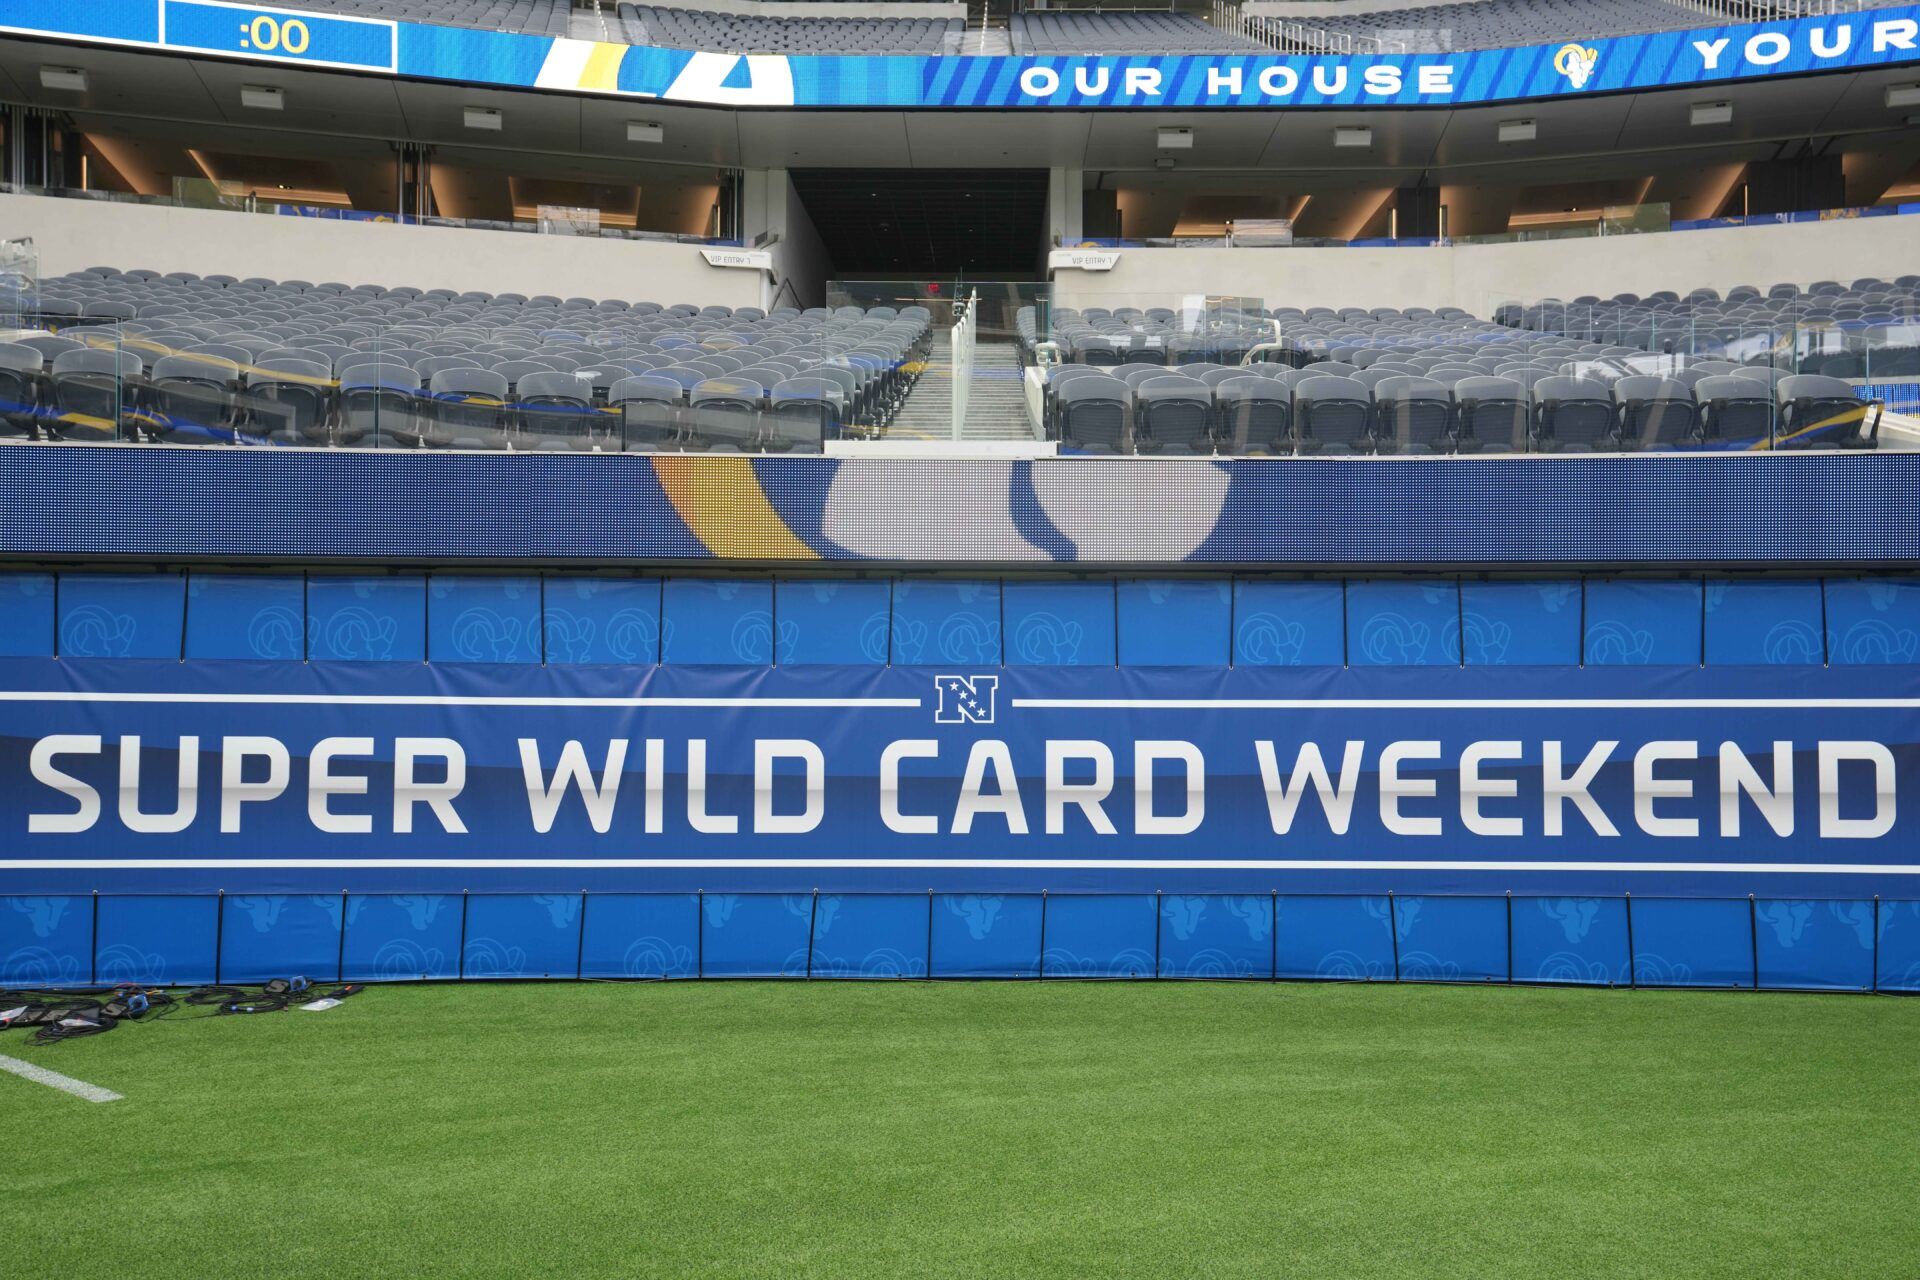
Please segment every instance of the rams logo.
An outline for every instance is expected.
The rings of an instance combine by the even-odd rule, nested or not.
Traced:
[[[1570,43],[1563,46],[1556,52],[1553,63],[1554,69],[1568,80],[1572,89],[1579,90],[1585,88],[1596,66],[1598,55],[1598,48],[1582,46],[1576,43]]]

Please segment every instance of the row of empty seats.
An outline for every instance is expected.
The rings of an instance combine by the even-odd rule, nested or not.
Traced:
[[[1033,12],[1011,15],[1008,32],[1014,55],[1080,54],[1271,53],[1267,45],[1224,31],[1192,15],[1160,11],[1136,12]]]
[[[1640,297],[1632,293],[1507,305],[1495,311],[1495,321],[1518,329],[1555,333],[1650,351],[1669,351],[1765,362],[1799,372],[1858,379],[1920,378],[1920,275],[1903,275],[1891,281],[1868,277],[1850,282],[1779,283],[1766,288],[1742,284],[1725,292],[1699,287],[1683,296],[1671,289]]]
[[[1049,371],[1045,401],[1050,434],[1068,449],[1094,453],[1401,454],[1628,451],[1653,449],[1874,448],[1881,407],[1858,400],[1849,384],[1837,379],[1710,364],[1664,374],[1620,374],[1598,362],[1565,374],[1527,363],[1509,364],[1496,374],[1470,364],[1360,368],[1343,362],[1323,361],[1301,368],[1269,363],[1246,366],[1057,366]]]
[[[572,10],[572,0],[288,0],[284,7],[408,22],[500,30],[540,35],[568,36]]]
[[[796,424],[813,423],[798,443],[834,436],[849,426],[883,427],[909,391],[931,339],[925,308],[740,309],[539,296],[266,281],[97,268],[42,283],[33,299],[13,301],[45,325],[0,348],[6,431],[35,438],[561,449],[668,447],[792,448]]]
[[[1287,44],[1287,27],[1305,25],[1332,33],[1379,41],[1394,51],[1415,54],[1532,45],[1560,40],[1708,26],[1715,20],[1704,12],[1664,0],[1465,0],[1461,3],[1368,9],[1354,5],[1326,6],[1328,12],[1299,17],[1254,20],[1265,23],[1278,45]]]
[[[965,25],[961,18],[927,18],[767,17],[625,2],[618,4],[619,29],[631,43],[722,52],[782,54],[880,54],[935,55],[959,53]]]

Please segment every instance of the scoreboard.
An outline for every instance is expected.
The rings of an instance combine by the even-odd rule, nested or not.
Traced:
[[[212,0],[163,0],[161,11],[161,43],[172,48],[237,57],[391,73],[397,71],[397,25],[392,21],[222,3]]]

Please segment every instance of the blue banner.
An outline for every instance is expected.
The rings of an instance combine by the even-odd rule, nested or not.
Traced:
[[[0,30],[65,39],[142,46],[227,57],[391,72],[415,78],[735,106],[1066,109],[1426,106],[1501,102],[1733,82],[1920,61],[1920,5],[1798,19],[1443,54],[1289,56],[991,57],[737,55],[365,19],[200,0],[0,0]]]
[[[22,659],[9,662],[0,691],[0,892],[453,890],[1086,889],[1196,893],[1541,892],[1905,896],[1920,868],[1912,789],[1920,762],[1920,668],[1180,668],[596,667]]]

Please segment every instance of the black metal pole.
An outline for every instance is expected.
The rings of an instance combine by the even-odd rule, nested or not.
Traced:
[[[1041,895],[1041,909],[1039,935],[1039,950],[1036,974],[1036,980],[1044,981],[1044,971],[1046,944],[1046,928],[1048,908],[1048,891],[1043,889]]]
[[[457,978],[464,981],[465,955],[465,950],[468,922],[470,895],[470,891],[463,888],[459,948],[457,970]]]
[[[583,888],[580,895],[580,911],[579,934],[577,942],[576,967],[576,979],[584,978],[584,950],[587,904],[587,891]]]
[[[1751,990],[1759,990],[1757,926],[1757,906],[1754,894],[1748,893],[1750,913],[1750,956],[1752,968],[1751,973]]]
[[[336,975],[336,982],[344,982],[344,957],[348,916],[348,891],[343,889],[341,895],[340,936],[338,944]]]
[[[696,978],[704,979],[704,890],[698,890],[696,894],[696,916],[697,932],[696,955]]]
[[[1874,993],[1878,993],[1880,935],[1881,927],[1881,904],[1880,897],[1877,893],[1873,898],[1872,967],[1871,989]]]
[[[1506,981],[1510,986],[1514,981],[1514,944],[1513,921],[1513,896],[1510,889],[1506,893],[1506,950],[1507,972]]]
[[[931,980],[933,976],[932,960],[934,951],[933,946],[935,890],[930,887],[928,891],[928,914],[927,919],[925,976]]]
[[[1393,981],[1400,982],[1400,949],[1398,935],[1397,905],[1394,892],[1389,889],[1388,896],[1389,909],[1388,918],[1392,943],[1393,969]]]
[[[817,887],[812,893],[810,905],[809,926],[809,936],[807,952],[805,975],[807,980],[811,980],[813,967],[814,936],[816,927],[819,891]]]
[[[89,986],[98,986],[99,893],[97,889],[92,892],[92,914],[90,948]]]
[[[213,985],[220,985],[222,966],[224,934],[224,908],[225,894],[223,889],[218,892],[216,912],[216,944],[215,951]]]

